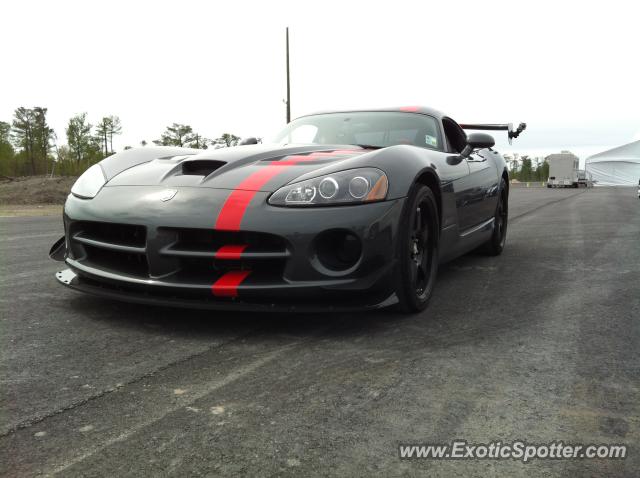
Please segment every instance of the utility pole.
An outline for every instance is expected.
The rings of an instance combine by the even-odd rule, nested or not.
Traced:
[[[289,29],[290,28],[286,27],[286,81],[287,85],[286,102],[286,119],[287,125],[291,121],[290,102],[290,79],[289,56]]]

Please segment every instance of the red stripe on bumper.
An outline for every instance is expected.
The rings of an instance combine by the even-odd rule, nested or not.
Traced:
[[[237,260],[241,259],[241,255],[243,251],[247,248],[247,245],[226,245],[219,248],[216,252],[214,256],[215,259],[224,260]]]
[[[230,271],[219,278],[211,287],[213,295],[220,297],[237,297],[238,293],[238,287],[252,271]]]

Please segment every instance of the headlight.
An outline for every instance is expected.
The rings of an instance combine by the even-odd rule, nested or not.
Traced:
[[[271,195],[268,201],[270,205],[283,206],[313,206],[362,203],[384,200],[388,189],[388,180],[384,172],[375,168],[360,168],[339,172],[291,184],[281,188]]]
[[[72,194],[80,198],[89,199],[95,197],[102,187],[106,182],[106,179],[100,164],[95,164],[86,170],[78,179],[74,184],[71,190]]]

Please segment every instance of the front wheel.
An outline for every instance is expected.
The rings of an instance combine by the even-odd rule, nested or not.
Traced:
[[[400,308],[406,312],[418,312],[424,310],[427,306],[433,290],[437,273],[438,261],[439,222],[437,205],[434,194],[429,187],[421,184],[415,184],[409,195],[403,212],[397,240],[398,244],[398,258],[395,275]]]
[[[496,256],[501,254],[505,246],[506,240],[508,221],[508,194],[505,181],[503,178],[501,182],[500,194],[494,218],[494,229],[491,238],[482,246],[482,250],[486,255]]]

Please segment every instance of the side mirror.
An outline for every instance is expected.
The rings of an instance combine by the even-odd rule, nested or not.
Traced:
[[[249,137],[242,139],[239,143],[239,145],[249,145],[258,144],[258,139],[255,137]]]
[[[494,138],[490,135],[485,133],[470,133],[467,138],[467,144],[461,153],[461,156],[468,157],[474,150],[479,149],[490,148],[494,146],[495,142]]]

